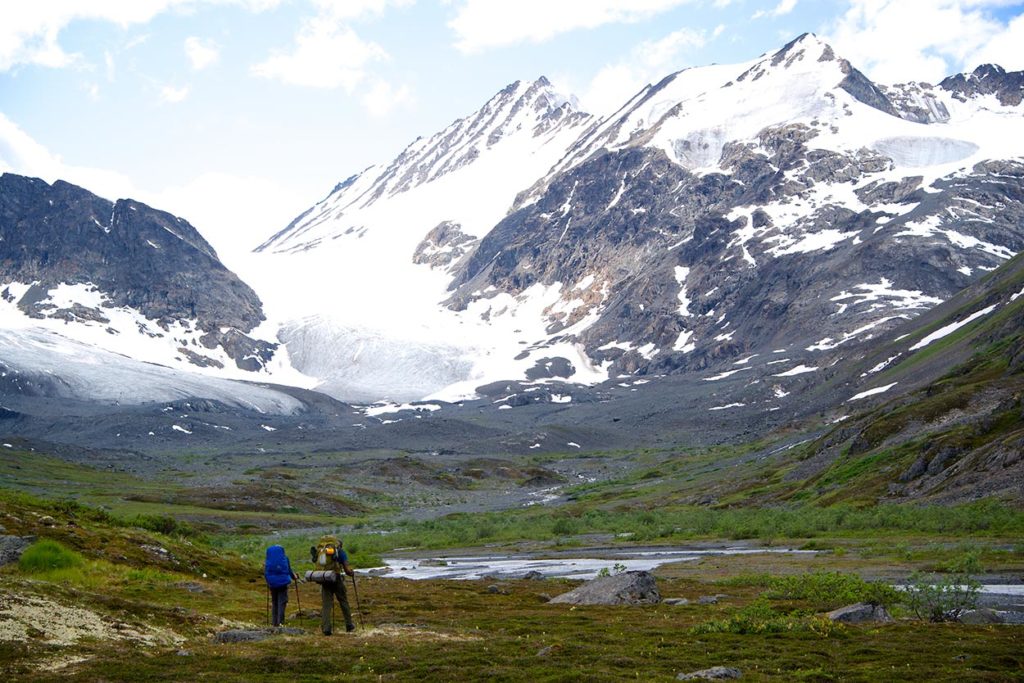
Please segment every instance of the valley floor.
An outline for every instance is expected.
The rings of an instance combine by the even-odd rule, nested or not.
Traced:
[[[237,537],[237,531],[212,540],[193,534],[154,532],[91,508],[8,493],[0,493],[0,521],[6,534],[54,539],[67,547],[72,559],[60,570],[14,563],[0,569],[0,673],[6,680],[328,680],[669,681],[679,674],[721,665],[741,669],[744,680],[949,681],[998,681],[1024,678],[1024,626],[933,623],[915,618],[906,608],[894,607],[894,624],[838,625],[820,615],[848,600],[844,590],[823,585],[800,596],[773,593],[774,577],[793,576],[800,585],[820,585],[815,577],[863,588],[858,576],[895,582],[914,570],[948,572],[965,557],[992,582],[1019,582],[1024,563],[1020,535],[871,534],[777,540],[776,545],[801,545],[818,553],[718,557],[662,566],[655,571],[661,596],[689,599],[685,605],[590,607],[548,604],[548,598],[571,589],[576,582],[560,579],[536,580],[417,581],[369,576],[358,578],[362,626],[354,633],[323,637],[318,630],[319,587],[304,583],[292,597],[285,626],[299,630],[253,642],[220,643],[216,635],[232,629],[259,630],[266,625],[266,594],[256,553],[269,539]],[[582,535],[547,541],[501,542],[481,550],[556,552],[588,540]],[[301,551],[288,549],[297,569],[305,568]]]

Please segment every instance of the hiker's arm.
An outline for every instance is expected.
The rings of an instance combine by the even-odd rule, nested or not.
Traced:
[[[345,573],[349,576],[354,576],[354,572],[346,561],[343,561],[342,564],[343,569]]]

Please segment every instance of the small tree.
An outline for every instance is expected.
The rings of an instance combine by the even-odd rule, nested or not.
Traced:
[[[933,622],[958,621],[964,612],[976,606],[981,583],[964,572],[942,577],[915,572],[911,576],[905,592],[904,602],[918,618],[927,619]]]

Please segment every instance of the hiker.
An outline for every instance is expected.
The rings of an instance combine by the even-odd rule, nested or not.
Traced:
[[[270,595],[272,606],[272,626],[277,627],[283,624],[288,597],[288,591],[292,581],[298,579],[297,575],[293,572],[288,558],[283,547],[279,545],[272,545],[267,548],[264,570],[264,574]]]
[[[349,565],[347,553],[342,549],[342,542],[334,536],[326,535],[319,540],[317,545],[310,548],[311,559],[317,567],[318,571],[311,573],[317,575],[316,582],[320,583],[322,600],[321,621],[321,628],[324,635],[331,635],[333,630],[333,601],[336,596],[345,619],[346,631],[352,632],[355,628],[345,586],[345,576],[355,576]]]

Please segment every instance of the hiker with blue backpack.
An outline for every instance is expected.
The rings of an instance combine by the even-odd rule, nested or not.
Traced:
[[[267,548],[264,570],[264,574],[270,595],[270,599],[272,606],[272,626],[277,627],[283,624],[288,597],[288,590],[293,580],[297,581],[298,577],[292,570],[289,560],[283,547],[279,545],[272,545]]]

